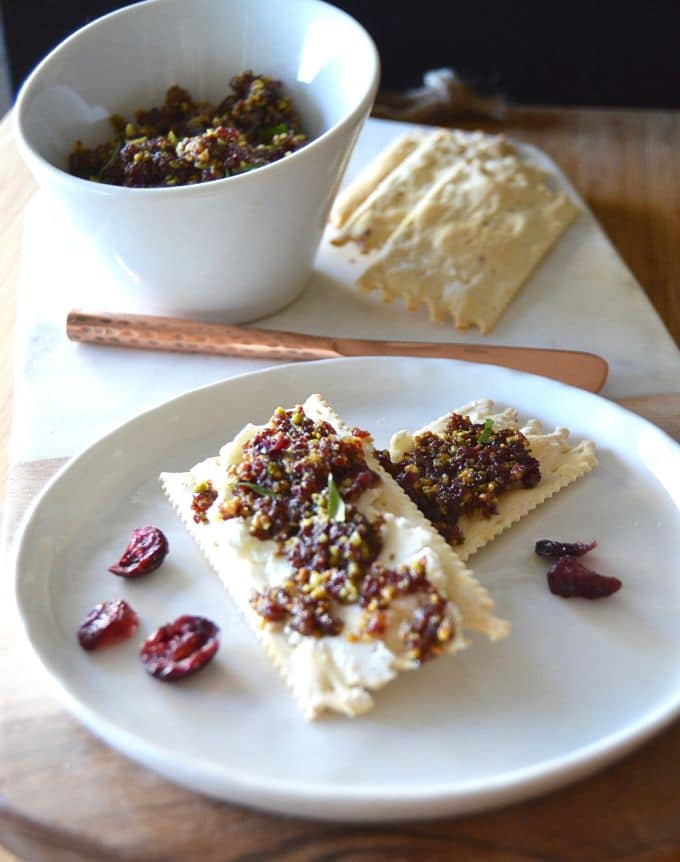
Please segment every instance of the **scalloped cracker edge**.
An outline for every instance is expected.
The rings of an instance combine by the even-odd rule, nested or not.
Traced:
[[[290,637],[280,628],[266,625],[250,605],[250,598],[255,591],[262,588],[267,555],[275,557],[276,543],[243,538],[240,545],[225,541],[223,527],[236,521],[195,524],[191,507],[193,491],[197,483],[209,475],[223,475],[230,463],[237,463],[244,443],[259,430],[258,426],[248,425],[216,455],[201,462],[185,473],[161,473],[161,484],[175,511],[211,566],[216,572],[246,622],[255,633],[266,653],[293,694],[304,716],[311,721],[327,710],[335,710],[350,716],[361,715],[373,706],[372,692],[396,677],[398,671],[418,667],[391,652],[379,641],[352,645],[383,662],[382,672],[368,680],[357,677],[348,680],[335,662],[328,642],[337,639],[326,637],[316,638]],[[392,478],[376,462],[367,440],[365,451],[367,463],[381,478],[379,502],[396,516],[407,518],[410,527],[418,527],[427,532],[427,543],[446,576],[447,596],[456,613],[456,637],[446,646],[451,653],[469,645],[461,630],[467,628],[484,632],[494,641],[509,633],[509,624],[493,615],[493,603],[488,593]],[[329,422],[341,436],[349,435],[349,430],[320,395],[311,395],[304,404],[305,413],[313,419]],[[389,667],[384,666],[385,655],[391,656]],[[213,505],[220,505],[220,496]]]
[[[467,416],[475,423],[482,423],[487,419],[492,419],[494,429],[518,428],[529,441],[533,456],[538,460],[541,468],[541,480],[535,488],[511,490],[504,493],[499,497],[497,514],[488,519],[478,516],[463,515],[458,521],[465,540],[454,547],[461,559],[466,560],[479,550],[555,494],[593,469],[597,464],[594,443],[585,439],[572,446],[569,443],[569,430],[560,426],[550,433],[545,433],[539,420],[531,419],[520,427],[517,410],[510,407],[499,413],[494,413],[494,401],[482,399],[455,409],[413,433],[401,431],[392,436],[389,447],[391,457],[398,460],[413,447],[415,437],[428,431],[437,434],[446,424],[451,412]]]

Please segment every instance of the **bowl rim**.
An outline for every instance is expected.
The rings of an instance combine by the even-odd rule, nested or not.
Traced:
[[[171,194],[177,197],[191,193],[195,195],[208,193],[211,188],[246,182],[248,177],[259,176],[281,169],[282,165],[292,159],[299,159],[303,153],[318,149],[328,140],[355,123],[356,118],[369,111],[377,92],[380,75],[380,56],[375,42],[364,26],[346,11],[325,0],[294,0],[299,6],[322,7],[348,20],[365,42],[371,63],[371,72],[363,93],[353,108],[334,124],[302,147],[281,159],[244,173],[205,182],[176,186],[147,187],[139,188],[100,183],[74,176],[64,169],[58,167],[36,151],[24,129],[26,106],[31,94],[44,70],[65,46],[83,37],[85,33],[98,28],[108,19],[135,14],[141,7],[148,7],[166,2],[166,0],[142,0],[103,15],[84,25],[59,42],[34,68],[19,89],[13,109],[13,124],[14,136],[24,159],[35,173],[49,176],[63,184],[74,184],[74,190],[107,197],[119,194],[125,196],[152,197],[162,193],[166,198]]]

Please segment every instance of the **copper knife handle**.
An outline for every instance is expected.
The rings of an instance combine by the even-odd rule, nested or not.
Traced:
[[[75,310],[68,313],[66,330],[69,339],[81,342],[142,349],[293,361],[326,359],[347,356],[401,356],[449,358],[502,366],[550,377],[594,392],[599,390],[606,380],[608,368],[604,359],[592,353],[564,350],[439,342],[390,341],[332,337],[156,316],[106,313],[96,314]]]

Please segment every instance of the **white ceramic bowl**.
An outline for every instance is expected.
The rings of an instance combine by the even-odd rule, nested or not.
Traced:
[[[271,313],[291,301],[305,287],[329,210],[352,149],[373,102],[379,77],[379,57],[371,39],[359,24],[341,10],[318,0],[147,0],[101,18],[71,36],[49,54],[27,79],[16,101],[15,128],[22,154],[38,181],[113,274],[128,310],[244,322]],[[67,160],[77,138],[89,146],[111,139],[110,114],[132,115],[135,109],[161,104],[168,86],[178,82],[196,98],[219,101],[228,92],[230,78],[246,69],[280,79],[299,110],[311,143],[278,162],[242,175],[193,186],[151,189],[122,188],[75,178],[67,173]],[[98,295],[93,285],[92,304],[113,311],[111,298]]]

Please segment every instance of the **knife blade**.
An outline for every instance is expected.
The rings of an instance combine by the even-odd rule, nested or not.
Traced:
[[[443,342],[427,342],[380,340],[324,336],[149,315],[106,313],[91,313],[74,309],[67,316],[66,332],[69,339],[78,342],[141,349],[292,361],[314,360],[355,356],[406,356],[456,359],[479,363],[497,365],[544,376],[593,392],[599,391],[607,378],[608,365],[602,357],[589,352],[555,349]]]

